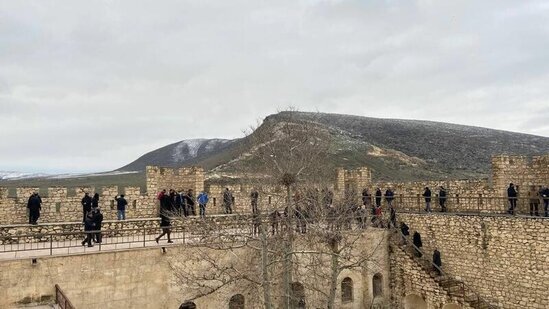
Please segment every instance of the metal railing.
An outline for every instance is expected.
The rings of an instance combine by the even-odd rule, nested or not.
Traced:
[[[75,309],[75,308],[59,286],[58,284],[55,284],[55,288],[56,302],[59,306],[62,309]]]
[[[548,208],[546,212],[545,202],[549,205],[549,198],[531,197],[524,197],[520,196],[515,198],[487,196],[482,194],[475,196],[460,196],[459,193],[440,198],[437,194],[430,197],[430,207],[432,212],[448,212],[461,213],[484,214],[488,213],[497,214],[508,214],[513,200],[515,204],[513,215],[530,215],[543,217],[547,217],[549,210]],[[378,204],[384,207],[389,206],[389,200],[391,200],[391,205],[398,211],[407,211],[426,212],[426,198],[420,194],[412,195],[408,195],[398,194],[388,198],[384,196],[380,197],[370,196],[365,199],[367,207]]]
[[[256,235],[258,223],[267,225],[266,231],[271,235],[284,231],[290,224],[300,232],[306,232],[307,228],[316,226],[330,230],[361,228],[370,226],[377,227],[386,227],[390,221],[390,213],[385,200],[382,204],[383,215],[379,217],[372,214],[372,207],[375,203],[368,205],[359,212],[346,207],[313,209],[312,211],[297,213],[289,220],[281,211],[279,217],[272,218],[272,214],[264,214],[224,215],[202,218],[196,217],[190,218],[172,217],[173,224],[170,228],[172,240],[177,243],[192,244],[211,240],[211,235],[239,236]],[[26,256],[30,257],[34,251],[39,256],[65,254],[144,247],[156,245],[155,238],[160,232],[163,227],[144,227],[142,228],[114,229],[105,229],[101,231],[76,231],[49,233],[8,234],[6,230],[0,237],[0,258],[5,257],[1,253],[27,252]],[[425,211],[416,207],[418,197],[397,196],[392,204],[397,213],[425,213]],[[102,242],[94,244],[94,248],[83,247],[86,234],[97,234],[101,234]],[[465,203],[464,201],[475,201],[480,204],[485,202],[479,197],[474,199],[470,197],[452,197],[455,203]],[[464,213],[479,215],[492,215],[493,212],[472,211]],[[414,199],[412,207],[405,202]],[[503,198],[490,198],[495,201],[501,201]]]
[[[357,216],[353,213],[341,215],[316,217],[308,216],[287,218],[282,216],[275,220],[269,215],[252,216],[232,216],[232,219],[219,222],[203,220],[187,221],[174,221],[174,225],[167,227],[155,227],[92,231],[79,231],[9,235],[0,236],[0,259],[2,254],[13,253],[21,258],[24,251],[26,257],[62,255],[91,252],[111,251],[121,249],[128,249],[158,246],[185,245],[215,244],[225,241],[244,241],[257,238],[259,234],[259,226],[264,225],[264,230],[269,237],[276,237],[287,232],[291,229],[297,233],[306,233],[314,229],[322,231],[358,230],[370,227],[385,227],[383,218],[371,216]],[[155,241],[163,229],[169,229],[172,243],[166,243],[167,235],[162,238],[160,244]],[[91,248],[87,246],[86,240],[88,235],[94,240]],[[100,235],[101,242],[96,242],[96,235]]]

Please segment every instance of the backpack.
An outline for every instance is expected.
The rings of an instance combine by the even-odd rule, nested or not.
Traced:
[[[207,194],[205,193],[201,193],[199,197],[198,196],[198,200],[199,204],[205,205],[207,204],[209,199]]]

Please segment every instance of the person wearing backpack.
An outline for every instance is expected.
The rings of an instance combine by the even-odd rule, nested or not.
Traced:
[[[199,214],[201,218],[205,217],[205,212],[206,206],[209,200],[208,194],[206,192],[202,191],[203,192],[200,192],[197,198],[199,205]]]

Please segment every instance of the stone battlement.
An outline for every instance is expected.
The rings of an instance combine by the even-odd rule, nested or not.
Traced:
[[[26,187],[16,189],[16,198],[9,197],[7,188],[0,188],[0,224],[23,223],[27,222],[26,201],[33,192],[39,192],[42,196],[43,204],[40,222],[56,222],[81,220],[82,214],[80,200],[87,191],[91,195],[97,192],[100,196],[100,205],[107,220],[116,218],[116,206],[114,196],[124,193],[128,202],[126,218],[144,218],[157,216],[158,203],[156,195],[161,189],[194,190],[195,196],[202,190],[209,192],[210,200],[207,209],[207,214],[223,213],[222,201],[223,191],[227,187],[233,192],[234,200],[233,210],[238,213],[246,213],[251,211],[250,196],[253,186],[244,182],[236,183],[214,183],[205,180],[204,170],[199,167],[171,168],[148,166],[146,172],[147,191],[143,193],[139,187],[125,187],[111,186],[98,188],[92,187],[80,187],[76,188],[52,187],[41,193],[38,188]],[[364,167],[351,170],[340,168],[336,169],[336,176],[329,188],[333,189],[335,198],[342,198],[346,191],[356,193],[356,202],[360,204],[360,194],[365,187],[374,195],[376,186],[384,191],[390,187],[395,191],[395,204],[408,210],[419,210],[423,202],[420,197],[425,187],[429,187],[433,193],[433,207],[436,207],[438,187],[442,185],[446,188],[449,208],[457,212],[489,212],[502,213],[505,208],[505,191],[510,181],[517,185],[519,197],[526,198],[531,186],[540,186],[549,185],[549,155],[531,157],[502,155],[492,157],[492,179],[450,180],[406,182],[373,182],[370,168]],[[284,209],[284,191],[274,186],[265,185],[260,189],[259,205],[260,209]],[[528,199],[520,199],[517,206],[524,211],[528,205]]]
[[[505,192],[506,189],[511,182],[518,186],[517,192],[525,194],[530,188],[530,186],[549,185],[549,154],[545,155],[531,157],[525,156],[520,156],[502,155],[492,157],[492,176],[493,188],[499,193]]]

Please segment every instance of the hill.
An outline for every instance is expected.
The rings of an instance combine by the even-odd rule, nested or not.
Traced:
[[[127,165],[117,170],[122,171],[143,171],[147,165],[155,165],[169,167],[174,167],[186,165],[204,164],[217,154],[222,153],[235,144],[239,140],[215,139],[190,139],[180,141],[149,152]],[[206,168],[212,167],[208,165]]]
[[[342,166],[350,168],[366,165],[374,170],[374,178],[388,180],[406,180],[485,177],[490,173],[490,156],[498,154],[509,154],[532,155],[549,153],[549,138],[519,133],[469,126],[430,121],[387,119],[335,114],[298,112],[282,112],[265,118],[262,124],[257,130],[274,130],[277,123],[285,121],[308,121],[316,123],[320,127],[330,131],[335,142],[334,149],[330,156],[330,165]],[[197,165],[216,173],[237,172],[240,154],[249,152],[250,145],[245,138],[233,140],[214,139],[206,140],[186,140],[163,147],[146,154],[135,161],[121,168],[122,171],[143,170],[146,165],[174,166]]]

